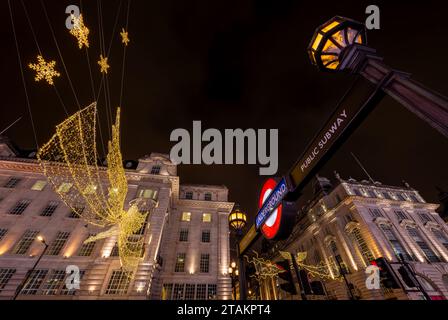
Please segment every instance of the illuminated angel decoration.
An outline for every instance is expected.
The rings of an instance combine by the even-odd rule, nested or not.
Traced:
[[[124,209],[128,186],[122,162],[119,138],[120,108],[117,109],[116,121],[112,128],[112,135],[108,145],[107,168],[99,168],[97,164],[97,154],[95,134],[96,120],[96,103],[92,103],[87,107],[75,113],[60,124],[56,126],[56,132],[48,143],[42,146],[38,152],[37,156],[44,173],[54,188],[56,192],[67,205],[84,220],[90,224],[109,229],[87,239],[86,243],[117,235],[118,241],[119,256],[123,268],[129,271],[134,271],[142,257],[143,243],[142,237],[137,238],[132,236],[143,227],[148,215],[148,210],[141,210],[147,205],[141,197],[130,203],[130,207],[127,211]]]
[[[276,265],[276,264],[269,260],[259,257],[257,252],[253,251],[255,255],[251,260],[248,256],[244,256],[248,262],[249,264],[253,264],[255,266],[256,274],[251,276],[261,279],[272,278],[276,276],[280,273],[284,272],[286,271]]]
[[[317,265],[313,265],[305,264],[304,262],[307,256],[307,252],[298,252],[295,257],[291,253],[283,251],[279,251],[282,258],[286,260],[291,260],[291,258],[294,258],[296,263],[299,268],[307,271],[310,277],[316,277],[324,279],[335,280],[342,280],[342,278],[339,274],[337,277],[334,273],[334,270],[337,270],[337,266],[332,263],[327,263],[321,262]]]

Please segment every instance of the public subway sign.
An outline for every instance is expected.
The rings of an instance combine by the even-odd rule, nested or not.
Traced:
[[[262,188],[259,199],[259,210],[256,219],[255,225],[258,230],[259,228],[266,239],[281,239],[289,235],[294,225],[294,221],[296,212],[294,203],[288,202],[283,200],[288,192],[287,184],[285,178],[279,179],[269,178],[265,183]]]
[[[302,189],[307,182],[324,163],[328,160],[331,155],[343,141],[357,126],[371,110],[376,104],[383,94],[378,88],[367,81],[359,78],[355,82],[351,89],[342,99],[335,110],[322,128],[307,147],[302,155],[292,168],[289,174],[290,189],[295,190]]]

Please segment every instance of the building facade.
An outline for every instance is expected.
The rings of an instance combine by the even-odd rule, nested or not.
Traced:
[[[118,253],[117,240],[115,236],[87,244],[83,243],[86,238],[104,230],[86,223],[69,209],[60,199],[46,180],[36,159],[34,151],[26,152],[18,148],[5,137],[0,137],[0,299],[11,299],[19,286],[23,285],[17,298],[24,299],[231,299],[231,280],[227,273],[229,262],[229,234],[227,217],[234,205],[227,201],[228,189],[224,186],[194,185],[180,185],[176,164],[172,163],[167,155],[154,153],[136,161],[124,161],[128,183],[127,203],[138,197],[153,199],[154,206],[148,209],[150,214],[144,227],[132,237],[144,238],[144,250],[136,272],[131,278],[121,269]],[[80,289],[70,289],[65,285],[67,277],[71,277],[70,268],[80,270]],[[48,247],[36,239],[39,235],[43,238]],[[30,271],[37,262],[34,271]]]
[[[306,252],[307,256],[304,264],[312,266],[323,264],[328,270],[328,278],[307,276],[310,283],[314,281],[320,282],[319,287],[323,289],[320,295],[310,294],[307,299],[407,299],[416,300],[424,298],[423,290],[433,299],[448,299],[448,227],[436,211],[438,205],[425,202],[418,192],[405,183],[405,187],[396,187],[383,185],[379,182],[368,181],[344,180],[336,173],[337,183],[334,187],[327,178],[317,177],[314,183],[314,198],[299,212],[297,224],[289,239],[273,244],[267,251],[270,258],[275,261],[281,261],[278,251],[285,251],[293,253]],[[366,284],[367,277],[372,273],[366,273],[366,269],[372,262],[381,257],[385,258],[393,270],[394,277],[398,280],[399,288],[389,288],[383,285],[378,289],[369,289]],[[263,281],[260,286],[261,299],[301,299],[301,295],[292,295],[279,287],[283,280],[277,278],[270,281]],[[399,271],[402,265],[400,255],[414,273],[421,288],[408,287]],[[342,271],[345,275],[346,281],[341,278]]]

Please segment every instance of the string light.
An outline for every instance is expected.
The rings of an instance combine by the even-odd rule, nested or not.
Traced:
[[[142,256],[143,244],[143,237],[136,235],[144,225],[150,210],[147,204],[150,200],[139,198],[130,203],[130,208],[126,211],[124,207],[128,186],[122,162],[122,157],[119,146],[119,138],[120,108],[117,108],[116,122],[112,126],[111,139],[108,144],[107,169],[99,168],[97,164],[97,153],[95,137],[96,117],[96,102],[75,113],[60,124],[56,126],[56,132],[50,140],[38,150],[37,157],[45,175],[62,201],[66,204],[83,219],[90,224],[109,229],[87,239],[84,243],[90,242],[114,236],[118,238],[118,245],[120,261],[123,269],[132,277]],[[60,192],[59,186],[64,183],[69,183],[74,186],[67,192]],[[86,205],[83,211],[82,202]]]
[[[130,41],[128,33],[123,27],[122,30],[120,33],[122,39],[122,43],[126,46],[128,46],[128,45]]]
[[[53,78],[55,77],[59,77],[60,75],[61,74],[54,69],[56,64],[57,63],[53,60],[48,62],[44,61],[46,60],[40,55],[37,56],[38,63],[32,64],[34,63],[29,63],[29,68],[36,71],[35,82],[39,81],[43,79],[45,79],[49,85],[54,85]]]
[[[70,31],[70,35],[71,34],[76,37],[78,41],[78,45],[79,49],[82,49],[84,45],[87,49],[89,46],[88,36],[89,34],[89,29],[85,25],[84,23],[82,14],[79,14],[78,18],[76,16],[72,14],[71,16],[73,21],[73,27]]]
[[[100,55],[100,60],[98,62],[99,66],[100,64],[100,69],[101,73],[106,73],[107,75],[108,71],[109,67],[110,67],[108,63],[108,59],[107,57],[103,57],[103,55]]]
[[[286,271],[280,268],[276,265],[276,264],[269,260],[262,258],[259,257],[257,252],[253,252],[257,255],[251,259],[250,260],[248,256],[243,256],[245,257],[249,264],[253,264],[255,266],[256,274],[250,276],[260,279],[272,278],[278,276],[279,273],[285,272]]]

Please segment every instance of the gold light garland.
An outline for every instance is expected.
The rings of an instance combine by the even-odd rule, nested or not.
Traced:
[[[75,113],[60,124],[56,126],[56,132],[49,141],[38,150],[37,157],[44,173],[62,200],[75,212],[89,224],[110,229],[87,239],[85,243],[117,235],[120,260],[123,268],[133,274],[141,259],[143,247],[143,238],[134,236],[144,225],[148,212],[141,213],[140,209],[146,202],[140,198],[133,202],[128,210],[124,211],[124,206],[128,188],[119,145],[119,136],[120,108],[117,108],[116,122],[112,127],[112,137],[108,144],[107,169],[100,169],[97,164],[97,153],[95,137],[96,117],[96,103],[92,103],[87,107]],[[82,204],[87,207],[82,211]]]
[[[129,32],[124,30],[126,29],[122,28],[122,31],[120,33],[121,39],[122,37],[122,44],[123,42],[124,46],[128,46],[128,45],[130,41],[128,33]]]
[[[251,259],[247,256],[246,255],[244,256],[249,264],[253,264],[254,265],[256,270],[256,274],[255,275],[251,275],[251,277],[255,277],[258,279],[263,279],[276,277],[279,273],[285,272],[286,271],[280,268],[276,265],[276,264],[269,260],[262,258],[259,257],[257,252],[253,251],[254,252],[256,256]]]

